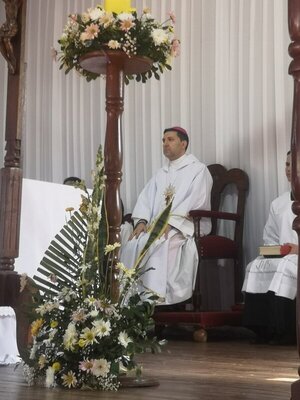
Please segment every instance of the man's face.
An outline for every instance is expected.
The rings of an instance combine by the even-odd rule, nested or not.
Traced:
[[[186,146],[186,141],[181,141],[176,132],[174,131],[169,131],[164,134],[162,141],[163,141],[163,152],[165,156],[166,157],[171,161],[175,160],[182,156],[185,152]]]
[[[291,154],[287,155],[287,157],[285,166],[285,170],[286,176],[289,182],[291,182]]]

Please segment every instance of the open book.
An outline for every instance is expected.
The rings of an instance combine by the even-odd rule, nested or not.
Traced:
[[[290,253],[291,247],[288,245],[267,245],[265,246],[260,246],[259,249],[259,255],[266,257],[282,257]]]

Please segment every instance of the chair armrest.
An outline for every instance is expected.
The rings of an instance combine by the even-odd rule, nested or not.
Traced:
[[[239,215],[235,213],[223,212],[207,210],[190,210],[189,215],[194,219],[200,219],[203,217],[221,219],[238,221],[240,219],[240,215]]]

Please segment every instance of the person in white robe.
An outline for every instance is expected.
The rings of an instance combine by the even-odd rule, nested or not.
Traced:
[[[294,336],[294,332],[283,332],[293,329],[295,320],[294,311],[294,305],[291,301],[296,298],[297,288],[298,239],[296,232],[291,228],[296,215],[292,211],[292,204],[293,202],[291,192],[287,191],[272,201],[268,218],[264,228],[263,237],[264,245],[281,245],[286,244],[290,246],[290,250],[289,254],[281,258],[265,258],[260,256],[247,265],[242,291],[245,292],[245,324],[252,327],[261,336],[267,337],[269,340],[274,335],[282,337],[284,333],[288,333]],[[289,183],[291,178],[291,157],[290,152],[287,155],[285,172]],[[289,318],[288,324],[284,319]],[[258,326],[262,328],[254,328]]]
[[[268,219],[263,232],[263,239],[264,245],[277,245],[288,244],[291,248],[290,253],[282,258],[270,258],[258,257],[247,266],[242,291],[250,293],[265,293],[272,290],[276,295],[288,298],[293,300],[296,296],[297,282],[298,243],[297,233],[291,228],[296,215],[292,211],[292,200],[290,192],[285,192],[271,203]],[[289,182],[291,178],[290,159],[290,152],[287,156],[286,167],[286,175]]]
[[[188,136],[185,130],[179,127],[165,129],[163,137],[163,151],[167,160],[165,164],[150,180],[140,194],[132,214],[134,228],[127,241],[122,240],[122,245],[120,255],[120,261],[128,268],[133,266],[148,238],[147,229],[159,214],[166,207],[166,195],[169,190],[174,190],[174,196],[169,224],[163,236],[154,243],[148,252],[146,257],[143,261],[145,272],[142,276],[143,287],[156,293],[161,298],[161,304],[176,304],[189,299],[192,295],[198,264],[198,255],[196,245],[193,237],[194,233],[193,221],[189,217],[189,211],[193,209],[210,209],[210,196],[212,184],[212,178],[207,167],[191,154],[187,155],[186,151],[188,144]],[[211,227],[210,220],[204,218],[201,222],[201,235],[209,234]]]

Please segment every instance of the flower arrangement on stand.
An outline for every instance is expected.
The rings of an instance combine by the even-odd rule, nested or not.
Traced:
[[[64,68],[66,73],[73,69],[77,71],[89,81],[98,77],[100,75],[84,70],[80,64],[80,58],[86,54],[93,51],[100,50],[104,52],[108,50],[117,50],[125,52],[129,57],[138,56],[145,57],[151,59],[153,63],[151,69],[146,72],[136,74],[135,79],[144,82],[153,76],[158,80],[165,69],[172,70],[171,64],[172,58],[179,54],[180,42],[176,37],[174,31],[175,17],[173,13],[169,13],[169,18],[163,23],[157,22],[151,14],[149,8],[144,9],[142,15],[138,17],[136,11],[118,13],[105,10],[100,4],[94,8],[90,8],[85,12],[81,14],[74,14],[70,15],[59,42],[61,50],[58,57],[60,62],[60,68]],[[125,78],[125,84],[134,77],[128,74]],[[55,49],[55,55],[58,54]]]
[[[38,269],[40,274],[34,277],[38,290],[35,299],[31,329],[31,333],[33,340],[24,363],[24,372],[29,384],[40,384],[50,387],[60,386],[68,388],[117,390],[120,384],[120,373],[122,369],[131,370],[137,367],[134,356],[145,351],[158,352],[162,344],[154,337],[149,337],[149,330],[153,322],[151,318],[157,296],[149,291],[141,291],[142,261],[149,247],[163,232],[168,222],[172,202],[171,198],[151,229],[149,238],[135,266],[128,268],[120,263],[114,265],[114,256],[121,244],[107,244],[107,221],[104,201],[105,179],[102,152],[99,148],[93,180],[93,190],[91,195],[82,181],[78,186],[86,192],[82,197],[82,202],[78,211],[69,210],[71,215],[67,223],[51,243]],[[112,289],[113,278],[120,284],[117,298]]]

